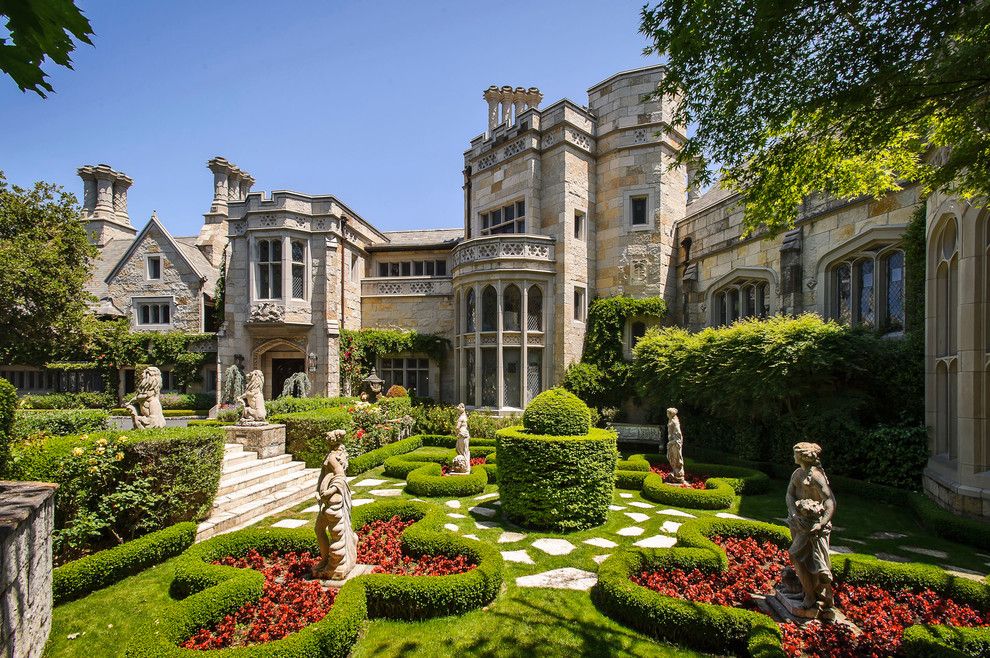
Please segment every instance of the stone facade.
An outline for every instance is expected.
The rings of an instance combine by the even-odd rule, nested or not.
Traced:
[[[54,527],[54,494],[58,485],[43,483],[0,481],[0,554],[2,561],[0,572],[0,654],[6,658],[33,658],[41,656],[50,632],[53,602],[52,587],[52,549],[51,538]]]

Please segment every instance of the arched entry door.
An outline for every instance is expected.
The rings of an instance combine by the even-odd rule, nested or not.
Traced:
[[[282,391],[286,380],[294,374],[300,372],[306,372],[306,361],[305,352],[301,346],[283,339],[278,339],[265,342],[254,350],[253,367],[263,371],[265,379],[265,398],[270,400],[278,397]]]

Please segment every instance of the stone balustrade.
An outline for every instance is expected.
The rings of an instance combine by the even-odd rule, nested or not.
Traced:
[[[445,277],[369,277],[361,280],[361,291],[362,297],[401,296],[449,296],[453,294],[452,279]]]
[[[506,234],[474,238],[461,243],[455,247],[452,253],[453,269],[467,265],[481,264],[487,261],[509,261],[516,260],[535,261],[542,264],[552,264],[555,260],[555,250],[554,239],[546,236]]]

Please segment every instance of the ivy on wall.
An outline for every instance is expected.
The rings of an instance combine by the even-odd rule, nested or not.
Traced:
[[[926,231],[927,209],[926,199],[921,199],[911,216],[902,238],[905,257],[905,307],[907,331],[909,335],[920,335],[923,343],[924,324],[926,261]]]
[[[359,330],[342,330],[340,341],[340,368],[342,385],[351,385],[351,390],[355,390],[359,383],[370,371],[380,357],[393,354],[408,353],[423,354],[436,362],[443,362],[450,347],[449,341],[440,335],[425,334],[410,330],[382,329],[361,329]]]
[[[633,318],[662,318],[667,312],[666,302],[659,297],[634,298],[623,296],[595,299],[590,306],[581,362],[568,368],[563,381],[563,386],[580,397],[589,405],[600,409],[606,407],[621,407],[624,402],[635,395],[635,388],[631,379],[630,363],[624,357],[624,340],[626,323]]]

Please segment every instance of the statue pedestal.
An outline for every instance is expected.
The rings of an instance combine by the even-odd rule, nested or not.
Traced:
[[[351,579],[361,575],[369,574],[372,572],[376,565],[356,564],[348,574],[342,579],[320,579],[321,583],[327,586],[338,589],[343,586],[344,583]]]
[[[243,445],[245,449],[256,452],[259,457],[263,459],[285,454],[286,434],[286,426],[282,424],[273,424],[263,423],[256,425],[240,425],[224,426],[228,443],[235,443]]]

